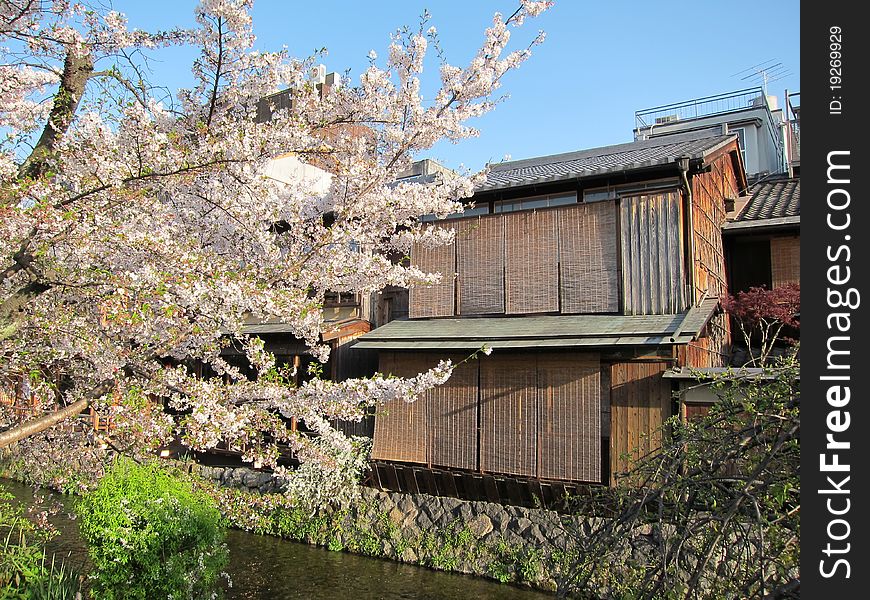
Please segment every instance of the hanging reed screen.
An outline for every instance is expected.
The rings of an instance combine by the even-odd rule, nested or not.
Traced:
[[[587,204],[583,204],[560,210],[558,214],[558,229],[559,243],[558,258],[560,275],[561,313],[595,313],[618,312],[619,306],[616,212],[615,200]]]
[[[482,361],[480,366],[481,410],[481,444],[480,461],[482,471],[529,476],[537,476],[537,377],[535,359],[533,355],[516,357],[495,357]]]
[[[510,213],[505,215],[505,312],[509,314],[523,314],[545,312],[555,312],[559,311],[558,255],[557,212],[552,210]]]
[[[378,412],[375,422],[372,458],[503,474],[598,483],[601,479],[601,377],[599,356],[593,353],[530,353],[493,356],[459,364],[463,357],[430,353],[382,353],[381,372],[408,377],[433,367],[440,358],[450,358],[457,366],[448,382],[426,393],[415,403],[391,402]]]
[[[448,381],[427,393],[430,423],[433,437],[431,463],[436,466],[451,467],[473,470],[478,469],[478,442],[477,438],[478,420],[478,361],[469,361],[459,364],[466,357],[458,355],[448,357],[457,365]]]
[[[501,214],[464,220],[456,225],[456,232],[458,249],[459,313],[463,315],[504,313],[504,220]]]
[[[601,478],[601,457],[600,362],[596,354],[566,355],[539,355],[537,369],[538,379],[539,431],[540,461],[538,474],[540,478],[595,482],[599,482]]]
[[[409,314],[410,318],[453,316],[455,311],[455,275],[456,267],[455,244],[428,248],[421,244],[414,243],[411,250],[411,263],[427,273],[440,273],[442,277],[440,282],[432,286],[414,286],[409,291]]]
[[[425,464],[429,463],[431,440],[428,411],[428,400],[424,395],[414,402],[394,401],[379,407],[376,412],[372,453],[371,458]],[[379,371],[384,374],[390,374],[402,377],[411,377],[429,369],[436,364],[429,355],[420,354],[381,353]]]
[[[800,283],[800,237],[787,237],[771,238],[770,243],[772,285],[774,289],[783,285],[791,283]]]

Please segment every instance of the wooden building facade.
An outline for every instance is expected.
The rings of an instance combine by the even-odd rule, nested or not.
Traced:
[[[475,195],[473,214],[436,224],[456,230],[455,244],[434,249],[412,247],[411,262],[425,271],[446,274],[437,286],[410,289],[409,319],[393,321],[362,336],[355,347],[379,351],[379,372],[412,376],[448,357],[458,363],[486,344],[494,353],[461,363],[448,383],[413,402],[388,404],[375,415],[372,477],[376,486],[397,491],[426,491],[470,498],[528,503],[530,496],[552,497],[579,485],[611,483],[626,466],[623,457],[656,449],[660,426],[676,410],[670,384],[661,374],[675,366],[716,367],[725,364],[730,339],[727,323],[718,309],[718,298],[728,290],[722,234],[727,202],[747,187],[735,136],[684,135],[496,165]]]

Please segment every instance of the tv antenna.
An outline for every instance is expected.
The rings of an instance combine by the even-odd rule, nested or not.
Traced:
[[[732,75],[732,77],[740,77],[741,80],[746,80],[761,86],[765,95],[768,95],[768,84],[782,79],[793,74],[788,66],[774,58],[772,58],[752,66]]]

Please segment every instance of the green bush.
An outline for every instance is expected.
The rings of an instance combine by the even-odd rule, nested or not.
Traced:
[[[76,508],[80,521],[80,529],[96,569],[92,576],[92,597],[105,600],[160,598],[184,599],[210,597],[217,587],[217,581],[229,557],[224,542],[226,528],[212,498],[194,490],[191,483],[180,474],[171,474],[153,464],[139,465],[127,460],[119,460],[101,481],[97,488],[83,496]]]

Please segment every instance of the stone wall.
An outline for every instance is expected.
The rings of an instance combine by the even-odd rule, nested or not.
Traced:
[[[385,492],[362,487],[362,495],[364,502],[372,505],[374,509],[386,515],[404,532],[411,536],[419,535],[430,530],[452,526],[457,522],[463,523],[483,542],[498,540],[513,544],[545,544],[555,547],[565,547],[566,539],[559,516],[556,512],[542,509],[533,509],[480,501],[469,501],[423,494],[409,494]],[[243,467],[212,467],[194,464],[190,470],[219,485],[264,494],[280,492],[279,486],[271,474]]]
[[[279,487],[271,473],[259,471],[243,467],[212,467],[204,465],[192,464],[189,469],[196,474],[219,485],[257,492],[262,494],[279,492]]]
[[[235,523],[240,527],[329,547],[433,568],[483,576],[545,589],[555,589],[561,560],[568,555],[569,541],[559,515],[553,511],[418,494],[391,493],[362,487],[360,501],[347,509],[324,509],[316,515],[297,515],[289,505],[275,509],[274,497],[280,490],[270,474],[241,467],[214,467],[187,464],[190,470],[217,485],[250,495],[249,502],[242,502],[235,492],[221,501],[227,506],[250,506],[250,514],[241,514],[235,507]]]

